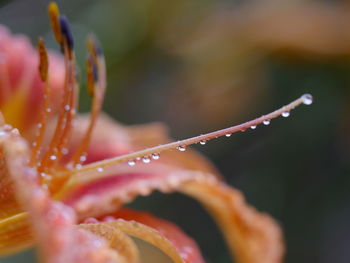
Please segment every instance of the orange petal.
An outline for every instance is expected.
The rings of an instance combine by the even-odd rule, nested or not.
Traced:
[[[221,182],[209,181],[192,181],[181,186],[179,190],[184,193],[191,196],[201,202],[202,204],[215,219],[221,229],[234,256],[238,262],[245,263],[273,263],[282,262],[284,253],[284,245],[282,233],[280,228],[272,218],[267,214],[259,212],[252,207],[246,204],[243,195],[237,190],[232,188]]]
[[[0,220],[0,256],[16,252],[29,247],[34,243],[33,238],[28,222],[27,213],[22,213]]]
[[[80,224],[79,227],[88,230],[97,235],[102,237],[108,241],[110,247],[116,250],[121,257],[123,257],[125,262],[132,263],[139,263],[139,256],[137,248],[133,240],[122,232],[119,228],[114,227],[114,225],[103,223],[98,223],[96,224]]]
[[[138,195],[147,195],[154,190],[166,191],[166,192],[178,190],[195,198],[201,202],[213,216],[224,234],[232,252],[240,263],[278,263],[282,261],[284,250],[283,238],[280,228],[272,218],[266,214],[257,211],[245,203],[243,196],[238,190],[233,189],[209,174],[205,174],[201,172],[175,170],[160,164],[146,165],[139,165],[135,167],[120,166],[114,169],[113,176],[108,176],[90,181],[88,175],[85,182],[78,187],[79,183],[71,187],[65,201],[77,211],[79,216],[85,217],[113,211],[124,203],[132,201]]]
[[[152,228],[157,231],[173,245],[184,262],[193,263],[203,263],[204,261],[196,242],[186,235],[179,227],[172,223],[162,219],[156,217],[146,212],[142,212],[124,208],[112,214],[115,218],[127,220],[131,220],[135,221]],[[109,217],[105,217],[110,221]]]
[[[121,258],[114,250],[110,249],[104,239],[98,237],[90,232],[81,229],[76,226],[76,216],[73,210],[69,207],[59,202],[52,201],[49,196],[47,191],[41,189],[39,182],[37,173],[27,166],[29,157],[29,149],[26,141],[14,132],[1,129],[0,146],[3,150],[7,168],[9,174],[14,181],[17,197],[24,207],[29,213],[34,235],[39,247],[40,255],[44,262],[73,262],[96,263],[104,263],[116,261],[123,262]],[[23,220],[19,220],[19,228],[22,226]],[[15,224],[16,230],[18,233],[18,228]],[[4,226],[8,229],[10,227]]]
[[[98,225],[106,225],[111,227],[116,228],[129,235],[136,237],[145,241],[157,247],[170,257],[174,262],[179,263],[187,263],[191,262],[196,263],[203,263],[204,261],[200,258],[195,259],[195,261],[190,261],[191,258],[187,257],[188,253],[181,254],[181,251],[176,247],[174,245],[171,241],[167,239],[165,235],[159,231],[144,224],[139,223],[133,220],[129,221],[121,219],[111,221],[102,223],[95,224]]]

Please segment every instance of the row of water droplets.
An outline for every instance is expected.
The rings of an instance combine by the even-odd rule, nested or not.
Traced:
[[[134,159],[129,160],[128,163],[129,166],[133,166],[137,164],[136,163],[137,161],[141,161],[141,159],[143,163],[147,164],[151,162],[151,160],[159,160],[160,156],[160,154],[158,153],[154,153],[149,156],[138,157]]]
[[[160,157],[159,153],[154,153],[149,156],[139,157],[129,160],[128,163],[129,166],[135,166],[137,161],[141,161],[146,164],[151,162],[151,159],[156,160],[158,160]],[[310,105],[313,103],[313,99],[312,95],[308,94],[304,94],[301,98],[303,104],[306,105]],[[290,116],[290,109],[287,110],[282,112],[281,115],[282,117],[286,118]],[[186,146],[184,145],[180,145],[176,147],[178,151],[182,152],[186,151]],[[262,123],[267,126],[271,123],[271,119],[267,119],[262,121]],[[206,140],[202,140],[198,142],[201,145],[205,145],[207,141]],[[256,129],[258,125],[253,125],[249,127],[252,129]],[[229,137],[233,134],[229,133],[228,133],[224,136]],[[246,129],[241,129],[242,132],[246,131],[244,130]]]

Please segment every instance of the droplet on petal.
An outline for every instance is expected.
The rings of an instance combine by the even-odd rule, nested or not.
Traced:
[[[61,148],[61,152],[63,155],[67,155],[69,151],[67,148],[63,148],[62,150]]]
[[[103,172],[104,170],[104,168],[100,167],[98,167],[97,170],[99,172]]]
[[[50,158],[50,160],[54,160],[53,161],[57,159],[57,156],[55,155],[51,155]]]
[[[84,221],[84,223],[98,223],[99,222],[96,218],[90,217],[88,219],[87,217]]]

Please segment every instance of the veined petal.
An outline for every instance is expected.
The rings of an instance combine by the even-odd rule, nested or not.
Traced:
[[[76,188],[71,184],[70,195],[66,192],[66,203],[74,208],[80,217],[94,216],[115,210],[124,203],[132,201],[137,195],[148,195],[154,190],[169,192],[174,191],[180,191],[195,198],[203,204],[215,219],[225,236],[232,253],[240,263],[281,263],[284,252],[284,247],[281,229],[275,221],[268,215],[257,211],[246,203],[241,193],[220,181],[214,176],[196,171],[176,170],[163,164],[141,165],[134,167],[121,166],[114,169],[113,176],[107,176],[99,179],[86,177],[86,181]]]
[[[132,263],[139,263],[139,256],[138,251],[136,245],[132,239],[125,234],[117,227],[112,224],[106,223],[97,223],[95,224],[80,224],[79,227],[90,231],[95,234],[104,238],[108,242],[110,247],[116,250],[121,257],[122,257],[125,262]]]
[[[95,228],[99,226],[109,226],[118,229],[127,234],[143,240],[157,247],[172,259],[175,263],[205,263],[194,241],[189,238],[176,226],[164,220],[159,219],[147,213],[143,213],[130,210],[124,210],[113,214],[118,218],[107,222],[92,224],[84,224],[84,226],[95,226]]]
[[[43,100],[43,84],[39,77],[37,70],[38,64],[38,56],[36,51],[30,43],[29,39],[22,35],[12,35],[4,26],[0,25],[0,108],[4,115],[6,122],[17,128],[26,136],[30,136],[30,132],[33,125],[38,122],[40,115],[41,104]],[[57,108],[59,102],[58,98],[62,88],[64,80],[64,66],[62,58],[54,53],[49,53],[51,63],[49,67],[49,83],[54,100],[50,103],[53,113]]]
[[[142,224],[154,229],[156,231],[170,242],[184,262],[193,263],[203,263],[204,261],[196,242],[186,235],[179,227],[174,224],[163,219],[158,218],[149,213],[137,211],[129,209],[124,208],[112,214],[112,217],[119,219],[130,220],[135,221]],[[111,221],[109,217],[104,217],[109,221]],[[167,244],[162,244],[163,247]],[[133,235],[137,236],[137,233]],[[143,239],[147,241],[144,237]],[[120,229],[123,230],[123,228]]]
[[[27,213],[23,212],[0,220],[0,256],[6,255],[11,253],[16,252],[29,247],[33,244],[34,240],[31,230],[29,226],[28,217]]]
[[[41,189],[37,174],[32,168],[28,167],[29,149],[25,140],[21,138],[18,134],[12,131],[1,130],[0,145],[5,154],[6,165],[10,176],[13,178],[18,199],[29,213],[35,239],[39,247],[40,255],[44,262],[61,263],[69,262],[86,263],[125,262],[114,250],[110,249],[104,239],[100,238],[88,231],[78,228],[75,213],[71,208],[59,202],[52,201],[49,196],[47,191]],[[22,227],[23,220],[19,220],[19,228]]]

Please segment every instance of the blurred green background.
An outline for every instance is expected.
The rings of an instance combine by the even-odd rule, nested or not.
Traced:
[[[213,161],[229,183],[243,191],[248,201],[258,209],[272,214],[283,226],[287,247],[286,262],[313,263],[333,262],[348,263],[350,256],[350,179],[349,173],[350,114],[350,3],[346,1],[302,1],[260,0],[255,1],[233,0],[177,0],[173,1],[155,0],[85,0],[65,1],[58,1],[62,12],[70,19],[76,42],[76,50],[82,76],[85,53],[84,37],[92,32],[98,36],[105,52],[108,71],[108,90],[104,110],[120,122],[134,124],[160,121],[168,124],[173,138],[184,138],[245,121],[273,110],[306,93],[314,94],[314,104],[310,107],[301,107],[292,112],[288,119],[279,118],[266,127],[260,126],[255,130],[212,141],[204,146],[196,147]],[[221,236],[211,219],[197,203],[181,195],[164,195],[156,193],[149,197],[137,199],[132,206],[150,211],[179,225],[198,242],[207,262],[230,262],[229,255]],[[50,32],[46,11],[48,1],[38,0],[0,1],[0,23],[9,27],[13,32],[27,34],[34,42],[38,35],[42,35],[50,47],[57,49]],[[0,263],[21,262],[36,262],[32,251],[1,259]],[[82,91],[81,111],[88,111],[89,100]]]

